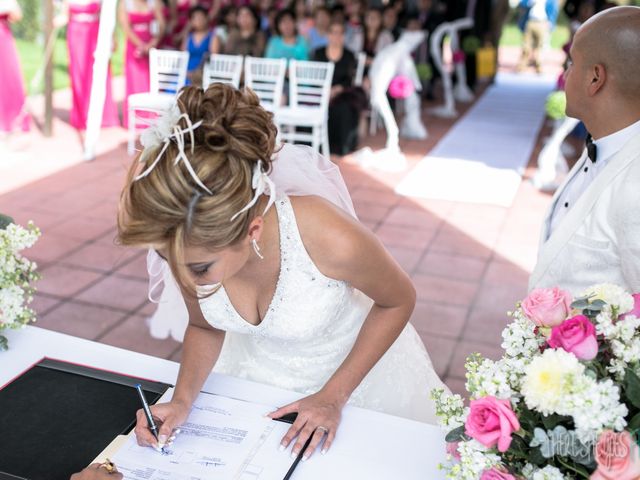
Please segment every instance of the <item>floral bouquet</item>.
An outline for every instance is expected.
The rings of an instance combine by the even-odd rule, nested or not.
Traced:
[[[636,434],[640,427],[640,294],[632,295],[615,285],[601,284],[589,288],[577,298],[558,288],[536,289],[509,314],[513,320],[502,332],[504,355],[499,361],[493,361],[476,354],[468,358],[465,367],[470,402],[466,407],[459,395],[447,396],[441,388],[432,392],[440,422],[447,431],[448,463],[441,466],[448,479],[485,480],[558,480],[562,479],[625,480],[640,480],[640,455]]]
[[[26,229],[16,224],[8,217],[0,215],[0,332],[7,328],[18,328],[34,320],[35,312],[27,305],[32,301],[34,289],[30,284],[39,278],[36,268],[36,264],[23,257],[19,252],[34,245],[41,232],[30,222]],[[0,334],[0,350],[6,350],[8,346],[7,338]]]

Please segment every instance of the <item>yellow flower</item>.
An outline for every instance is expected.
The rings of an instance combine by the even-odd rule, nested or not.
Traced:
[[[535,358],[526,368],[521,391],[529,408],[535,409],[546,415],[553,413],[561,413],[567,395],[572,394],[581,383],[579,380],[583,378],[584,367],[574,355],[563,350],[547,349],[543,354]]]

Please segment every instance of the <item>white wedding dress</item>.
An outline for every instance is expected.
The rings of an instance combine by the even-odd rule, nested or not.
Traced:
[[[212,326],[227,332],[223,348],[214,371],[307,394],[317,392],[341,364],[350,351],[373,302],[347,283],[329,278],[320,272],[306,251],[299,233],[294,212],[288,197],[283,195],[276,202],[280,233],[281,268],[273,299],[262,322],[257,325],[250,324],[237,313],[223,288],[199,302],[205,318]],[[446,388],[434,370],[422,342],[414,328],[409,324],[352,395],[350,404],[420,421],[435,424],[434,404],[429,397],[431,388]]]
[[[307,394],[317,392],[341,364],[349,352],[372,305],[372,300],[345,282],[328,278],[319,271],[307,253],[300,236],[288,196],[316,195],[321,196],[357,219],[346,185],[336,165],[309,147],[285,144],[275,156],[269,176],[278,199],[276,204],[280,233],[281,268],[273,299],[263,320],[257,327],[245,321],[235,310],[223,288],[199,303],[205,318],[212,326],[227,331],[225,341],[215,371]],[[422,342],[412,325],[407,325],[397,340],[370,372],[351,397],[350,404],[416,420],[435,424],[434,406],[430,398],[431,388],[446,388],[435,372]],[[150,278],[149,298],[159,306],[149,321],[150,334],[157,338],[172,337],[181,342],[188,322],[186,307],[167,263],[151,249],[148,256],[148,270]],[[164,285],[159,300],[158,291]]]

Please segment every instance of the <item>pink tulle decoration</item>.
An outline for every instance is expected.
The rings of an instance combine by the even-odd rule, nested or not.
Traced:
[[[407,77],[403,75],[398,75],[390,82],[388,91],[391,97],[397,99],[404,99],[409,97],[415,90],[415,86],[411,80]]]
[[[452,57],[454,64],[460,64],[465,62],[465,54],[462,50],[458,50],[453,52],[453,56]]]
[[[559,76],[556,83],[556,89],[559,90],[564,90],[565,86],[565,76],[564,72],[559,75]]]

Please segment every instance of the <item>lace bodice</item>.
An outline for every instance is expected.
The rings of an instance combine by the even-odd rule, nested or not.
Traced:
[[[214,327],[222,330],[248,335],[273,364],[296,373],[298,389],[300,376],[304,378],[312,365],[314,374],[307,379],[306,388],[312,388],[318,384],[316,364],[321,363],[327,366],[325,376],[331,374],[348,353],[371,306],[371,301],[347,283],[329,278],[321,273],[307,253],[300,235],[289,197],[283,196],[277,200],[276,205],[280,235],[280,272],[273,298],[261,323],[255,326],[243,319],[234,308],[223,287],[215,294],[200,301],[201,309],[206,320]]]

